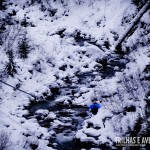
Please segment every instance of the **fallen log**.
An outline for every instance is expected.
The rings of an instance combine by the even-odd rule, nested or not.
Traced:
[[[139,12],[131,22],[129,26],[125,31],[120,37],[116,43],[115,46],[116,44],[115,49],[116,53],[120,54],[124,53],[122,51],[122,43],[128,36],[133,29],[138,23],[140,19],[149,8],[150,6],[150,0],[148,0],[146,4],[143,6]]]

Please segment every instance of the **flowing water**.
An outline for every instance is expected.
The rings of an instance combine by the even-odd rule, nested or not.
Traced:
[[[72,86],[72,82],[68,81],[66,81],[66,86],[59,89],[59,92],[54,93],[53,98],[52,98],[47,101],[37,102],[31,103],[30,107],[28,105],[29,115],[25,117],[28,119],[32,118],[36,118],[37,119],[40,126],[48,128],[49,130],[54,132],[53,136],[49,141],[49,146],[55,148],[59,150],[81,150],[83,147],[87,149],[90,148],[87,142],[86,146],[75,140],[75,135],[78,130],[82,128],[84,121],[85,120],[90,117],[90,114],[87,106],[83,107],[84,106],[75,106],[71,105],[71,107],[68,105],[59,105],[54,102],[56,98],[61,96],[68,95],[73,98],[74,98],[74,93],[78,93],[81,87],[88,87],[92,88],[92,84],[88,84],[93,81],[94,81],[97,76],[101,76],[103,79],[106,78],[110,78],[114,76],[115,72],[120,71],[125,68],[125,64],[127,63],[127,60],[121,60],[117,58],[116,58],[109,61],[108,64],[107,68],[94,72],[89,72],[76,75],[77,81],[76,86]],[[56,119],[46,119],[46,115],[44,116],[38,115],[37,116],[36,111],[40,109],[47,110],[50,112],[52,112],[56,115]],[[116,66],[119,68],[118,70],[114,69]],[[53,124],[57,122],[57,126]]]

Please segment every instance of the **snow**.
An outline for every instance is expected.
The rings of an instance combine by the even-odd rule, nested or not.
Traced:
[[[122,36],[121,35],[116,44],[116,45],[121,42],[124,37],[128,32],[129,34],[129,32],[133,27],[134,24],[141,18],[143,14],[147,9],[149,7],[150,3],[148,0],[147,2],[143,7],[138,13],[136,16],[135,18],[134,16],[134,18],[130,24],[130,25],[126,30]]]
[[[48,11],[40,11],[40,4],[35,3],[31,5],[27,5],[27,0],[17,1],[8,0],[14,4],[7,6],[7,10],[5,11],[0,10],[0,17],[5,18],[8,14],[14,10],[18,13],[12,19],[22,22],[25,16],[26,16],[28,22],[32,23],[36,26],[21,27],[20,25],[16,26],[21,29],[19,36],[13,41],[10,40],[16,35],[15,25],[10,27],[9,25],[6,26],[7,30],[6,37],[4,45],[0,45],[0,74],[2,79],[13,86],[20,84],[20,89],[38,97],[41,101],[44,93],[48,96],[52,95],[50,88],[56,85],[58,88],[66,85],[64,80],[66,77],[70,77],[75,85],[77,85],[79,80],[75,78],[77,73],[87,73],[95,70],[95,66],[99,63],[96,62],[97,59],[102,59],[113,53],[113,48],[116,43],[112,31],[116,33],[120,38],[125,29],[129,30],[128,26],[129,22],[125,23],[122,23],[124,17],[129,16],[131,21],[133,19],[131,16],[137,13],[137,8],[132,4],[130,0],[123,0],[113,1],[115,0],[101,1],[97,0],[93,1],[82,1],[82,5],[79,5],[72,0],[66,1],[67,5],[64,9],[63,5],[59,3],[61,2],[51,3],[51,7],[57,9],[57,13],[53,17],[49,17]],[[118,66],[113,69],[117,71],[113,77],[104,79],[100,76],[89,84],[79,86],[79,92],[75,94],[73,99],[68,96],[61,96],[54,100],[57,103],[62,103],[68,105],[71,100],[74,105],[90,105],[92,96],[97,96],[102,102],[102,106],[97,115],[93,116],[85,121],[84,127],[77,132],[76,137],[82,142],[90,142],[99,145],[102,143],[108,143],[112,146],[116,136],[121,136],[127,132],[129,126],[132,130],[138,114],[143,115],[142,110],[144,109],[145,103],[143,99],[145,94],[140,87],[139,90],[139,96],[140,102],[129,101],[129,95],[125,93],[123,105],[118,99],[116,100],[102,98],[103,94],[107,96],[114,94],[120,86],[119,82],[124,75],[134,75],[140,70],[141,75],[146,65],[150,64],[149,53],[149,49],[147,45],[143,46],[139,45],[136,51],[133,50],[129,55],[125,56],[129,58],[130,62],[126,64],[126,68],[120,72]],[[53,136],[53,132],[39,125],[37,119],[33,118],[28,120],[23,117],[29,114],[29,111],[25,110],[24,106],[28,106],[32,100],[31,96],[21,92],[1,83],[0,84],[0,131],[4,130],[9,136],[12,144],[9,148],[13,150],[17,149],[21,150],[30,148],[28,144],[26,148],[22,146],[27,139],[27,143],[31,142],[38,145],[38,149],[50,150],[54,149],[47,146],[49,142],[48,140]],[[18,41],[20,41],[23,33],[27,33],[26,36],[28,38],[30,47],[30,52],[27,59],[23,60],[19,58],[17,50]],[[8,76],[5,70],[6,66],[9,60],[6,50],[12,48],[14,51],[14,61],[17,72],[14,77]],[[47,110],[40,109],[36,111],[36,115],[45,115],[49,119],[55,120],[50,124],[56,128],[65,124],[59,120],[56,120],[56,114]],[[139,26],[130,38],[126,40],[126,45],[130,47],[133,44],[139,40],[142,30]],[[112,115],[112,110],[122,111],[125,106],[131,106],[131,103],[135,105],[137,109],[135,112],[127,112],[126,115]],[[88,40],[77,42],[73,36],[76,31],[81,31],[81,37],[91,38],[90,42]],[[147,11],[140,20],[148,24],[149,22],[149,16]],[[62,29],[66,29],[64,32],[64,37],[62,38],[56,33]],[[104,44],[105,41],[109,41],[110,47],[108,50]],[[69,140],[70,137],[63,136],[60,134],[58,138],[67,138],[62,140]],[[92,123],[93,127],[88,128],[88,124]],[[144,41],[144,42],[148,41],[148,34]],[[69,16],[62,15],[65,11]],[[88,85],[95,85],[94,89]],[[93,41],[96,44],[89,43]],[[45,7],[49,7],[47,3]],[[68,127],[70,124],[66,124]],[[133,22],[137,19],[136,17]]]
[[[80,90],[81,93],[85,93],[89,91],[87,87],[81,87]]]
[[[66,99],[67,101],[72,99],[68,96],[63,96],[55,100],[55,102],[64,102]]]
[[[100,135],[99,130],[93,129],[94,128],[89,128],[85,130],[84,133],[88,136],[98,137]]]
[[[112,114],[109,112],[110,111],[103,108],[101,108],[97,115],[96,115],[91,118],[87,120],[86,121],[84,128],[78,131],[77,135],[76,133],[76,138],[78,138],[82,141],[83,141],[87,140],[85,141],[91,142],[91,140],[96,144],[100,143],[104,143],[108,141],[108,140],[107,136],[108,137],[112,140],[116,139],[115,138],[115,132],[114,132],[112,127],[110,123],[107,120],[104,124],[103,119],[106,117],[112,117]],[[88,128],[88,124],[91,123],[93,124],[93,128]],[[98,137],[97,141],[96,138],[93,137]],[[97,127],[100,129],[95,129]]]
[[[46,119],[55,119],[56,117],[56,115],[52,112],[51,112],[47,115]]]
[[[27,143],[35,145],[39,146],[37,145],[39,145],[38,138],[37,138],[33,136],[29,136],[28,138],[27,136]]]
[[[58,120],[54,120],[53,124],[52,122],[53,126],[54,127],[56,128],[59,127],[60,125],[64,125],[64,123],[62,123],[62,122]]]
[[[40,115],[46,115],[50,112],[47,110],[38,109],[35,113],[35,114]]]

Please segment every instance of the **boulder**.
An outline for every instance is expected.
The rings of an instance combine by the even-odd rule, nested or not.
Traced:
[[[36,111],[35,114],[37,115],[41,115],[45,116],[48,115],[49,111],[48,110],[40,109]]]

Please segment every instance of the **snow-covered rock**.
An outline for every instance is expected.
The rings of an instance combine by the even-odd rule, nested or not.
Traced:
[[[54,120],[52,124],[54,128],[59,128],[59,126],[61,126],[66,125],[64,123],[58,120]]]
[[[45,119],[49,119],[47,120],[51,119],[54,120],[56,118],[56,114],[52,112],[50,112]]]
[[[36,111],[35,114],[40,115],[45,115],[43,116],[48,115],[49,111],[48,110],[40,109]]]
[[[28,138],[27,136],[27,141],[26,141],[28,145],[29,143],[29,147],[31,147],[31,149],[36,149],[38,147],[39,143],[38,138],[33,136],[29,136]]]
[[[96,137],[98,137],[100,134],[99,130],[92,128],[88,128],[84,131],[83,131],[87,136]]]
[[[118,71],[120,69],[118,68],[120,67],[116,66],[115,65],[114,70]]]
[[[58,103],[69,104],[69,101],[71,101],[71,98],[68,96],[63,96],[61,97],[56,99],[55,102]]]
[[[102,58],[106,57],[106,56],[105,52],[104,52],[96,46],[92,45],[88,45],[86,48],[86,54],[90,55],[90,57],[91,55],[93,59],[98,59],[98,58],[102,59]]]

